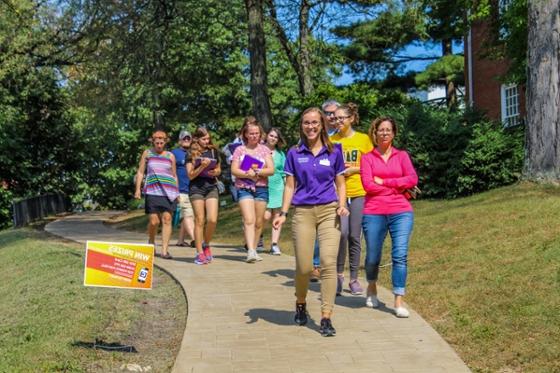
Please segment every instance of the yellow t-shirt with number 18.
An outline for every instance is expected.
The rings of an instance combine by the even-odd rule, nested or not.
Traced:
[[[343,137],[338,133],[331,136],[330,139],[333,143],[340,143],[344,154],[345,167],[360,167],[360,163],[362,155],[368,153],[373,149],[373,145],[368,135],[358,132],[354,132],[350,137]],[[346,187],[347,197],[357,197],[364,196],[366,194],[361,182],[360,174],[356,173],[346,178]]]

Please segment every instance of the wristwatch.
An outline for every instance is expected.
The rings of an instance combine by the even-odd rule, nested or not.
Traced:
[[[283,216],[287,217],[288,216],[288,212],[282,211],[280,211],[279,216]]]

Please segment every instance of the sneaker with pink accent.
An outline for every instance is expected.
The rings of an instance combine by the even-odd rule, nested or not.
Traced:
[[[204,253],[199,253],[195,258],[194,263],[198,265],[203,265],[208,264],[208,261]]]
[[[203,250],[204,256],[205,256],[208,263],[212,262],[213,258],[210,246],[206,244],[207,245],[203,246]]]

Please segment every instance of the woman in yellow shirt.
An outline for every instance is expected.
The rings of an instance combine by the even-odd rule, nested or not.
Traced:
[[[352,295],[359,295],[363,293],[363,289],[358,280],[358,274],[361,252],[361,244],[362,222],[364,199],[366,193],[362,186],[360,175],[360,162],[362,155],[368,153],[373,149],[373,145],[368,135],[356,131],[352,128],[359,123],[358,107],[353,102],[339,107],[335,112],[335,116],[338,132],[330,137],[331,141],[342,146],[345,163],[345,175],[348,203],[350,215],[345,217],[341,217],[341,237],[337,262],[337,295],[341,295],[344,282],[344,268],[347,250],[349,255],[350,277],[349,288]]]

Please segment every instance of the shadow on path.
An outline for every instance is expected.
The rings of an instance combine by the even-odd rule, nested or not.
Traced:
[[[244,314],[251,319],[246,324],[252,324],[258,322],[259,320],[263,320],[277,325],[298,327],[298,326],[294,321],[294,312],[282,310],[276,310],[264,308],[252,308]],[[319,330],[319,327],[310,316],[308,323],[304,326],[312,330]]]

